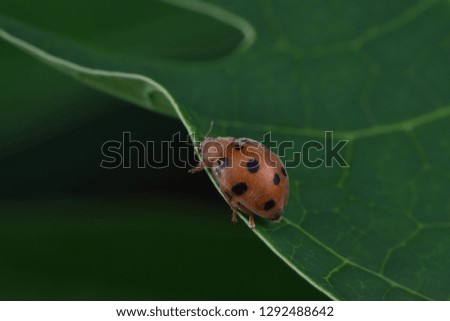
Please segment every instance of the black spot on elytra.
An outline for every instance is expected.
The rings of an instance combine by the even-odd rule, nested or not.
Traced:
[[[276,172],[273,178],[273,182],[276,186],[277,185],[280,183],[280,178],[278,174]]]
[[[270,200],[266,202],[264,206],[264,210],[268,210],[272,209],[275,205],[275,202],[272,200]]]
[[[288,176],[287,175],[286,171],[284,167],[281,167],[281,171],[284,176]]]
[[[259,169],[259,161],[255,159],[253,159],[247,162],[247,168],[250,173],[256,173]]]
[[[235,144],[235,146],[234,144],[232,148],[239,151],[241,150],[241,145],[239,144]]]
[[[232,191],[235,195],[239,196],[243,194],[247,191],[248,187],[246,183],[245,183],[242,182],[237,184],[232,187]]]

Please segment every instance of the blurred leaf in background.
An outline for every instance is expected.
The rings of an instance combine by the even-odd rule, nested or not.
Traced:
[[[290,169],[291,198],[281,224],[257,220],[256,235],[288,265],[283,266],[270,251],[257,242],[241,224],[236,230],[213,222],[217,220],[228,223],[230,213],[205,178],[185,178],[175,167],[162,171],[123,170],[106,171],[99,168],[101,143],[133,128],[136,139],[162,141],[181,128],[174,120],[136,110],[63,79],[60,90],[51,87],[60,76],[48,71],[34,93],[38,98],[27,104],[22,91],[30,86],[17,70],[20,60],[7,65],[16,80],[16,91],[4,88],[7,105],[4,112],[10,119],[3,134],[5,150],[2,175],[5,221],[5,243],[18,245],[7,247],[9,270],[31,278],[22,288],[36,298],[55,298],[59,285],[44,294],[38,285],[54,276],[51,284],[59,284],[62,277],[69,286],[64,298],[171,299],[315,299],[324,297],[294,274],[294,270],[329,297],[339,299],[449,299],[450,259],[446,254],[450,248],[449,161],[449,81],[449,1],[361,2],[352,5],[339,1],[167,1],[133,1],[125,8],[120,2],[88,1],[55,5],[51,0],[38,5],[53,8],[44,14],[21,1],[4,1],[0,6],[0,37],[40,60],[86,84],[153,111],[180,118],[188,131],[205,132],[211,119],[216,123],[212,134],[260,139],[268,130],[277,141],[293,141],[297,150],[310,139],[330,146],[323,132],[333,131],[335,140],[348,141],[342,154],[351,167],[325,166],[315,169],[299,166]],[[261,280],[257,287],[224,280],[222,292],[213,290],[212,279],[202,279],[199,268],[247,280]],[[69,246],[67,252],[52,246],[35,268],[18,258],[22,252],[34,262],[40,247],[48,248],[49,229],[67,232],[50,236]],[[161,284],[150,285],[162,274],[174,286],[184,279],[186,294],[166,292]],[[163,253],[169,252],[184,264],[191,257],[196,257],[186,276]],[[69,273],[33,276],[29,271],[42,271],[53,264]],[[207,259],[223,245],[230,249],[225,261]],[[133,254],[129,265],[122,259],[115,265],[109,260],[124,252]],[[37,215],[43,234],[31,234],[32,216]],[[36,66],[4,42],[8,54]],[[150,289],[147,293],[129,274],[141,275]],[[40,241],[27,250],[26,233],[37,236]],[[142,252],[152,252],[141,265],[135,256]],[[196,236],[210,233],[201,249]],[[91,298],[76,286],[95,289]],[[178,227],[188,234],[174,233],[175,240],[165,241]],[[84,253],[77,242],[81,237],[90,252]],[[99,278],[99,271],[112,266],[111,272]],[[122,276],[116,286],[110,282],[116,273]],[[291,149],[283,158],[287,161],[295,155]],[[97,252],[104,252],[104,260],[95,260]],[[205,224],[192,225],[198,215]],[[189,238],[192,246],[177,247]],[[20,153],[17,144],[30,146]],[[77,256],[76,270],[69,269]],[[45,91],[48,101],[39,100]],[[85,112],[80,116],[79,102]],[[47,211],[52,219],[41,216]],[[146,244],[144,235],[151,235]]]

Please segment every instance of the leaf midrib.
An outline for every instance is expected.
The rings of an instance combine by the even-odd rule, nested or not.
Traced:
[[[379,125],[351,131],[333,131],[333,136],[338,139],[353,140],[358,140],[363,138],[367,138],[399,132],[409,132],[416,128],[445,118],[450,116],[450,106],[443,106],[431,112],[397,122]],[[265,132],[269,131],[292,135],[300,137],[305,137],[324,138],[324,132],[330,129],[300,128],[288,125],[278,125],[255,123],[240,121],[233,121],[222,119],[218,119],[214,118],[214,122],[225,127],[231,127],[239,129],[250,129]],[[204,116],[196,115],[202,117]]]

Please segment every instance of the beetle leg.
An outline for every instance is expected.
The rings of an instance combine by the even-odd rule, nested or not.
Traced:
[[[251,229],[254,229],[255,228],[255,224],[253,215],[251,214],[249,217],[249,225]]]
[[[232,217],[231,222],[232,220],[233,225],[236,225],[237,221],[237,212],[235,207],[233,207]]]
[[[189,170],[188,172],[192,174],[202,171],[205,167],[203,163],[204,162],[199,162],[199,163],[196,167]]]

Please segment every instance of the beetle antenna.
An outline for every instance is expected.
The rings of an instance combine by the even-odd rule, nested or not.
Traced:
[[[205,133],[205,138],[207,138],[211,132],[213,128],[214,122],[215,121],[211,121],[210,123],[210,127],[206,134]]]

